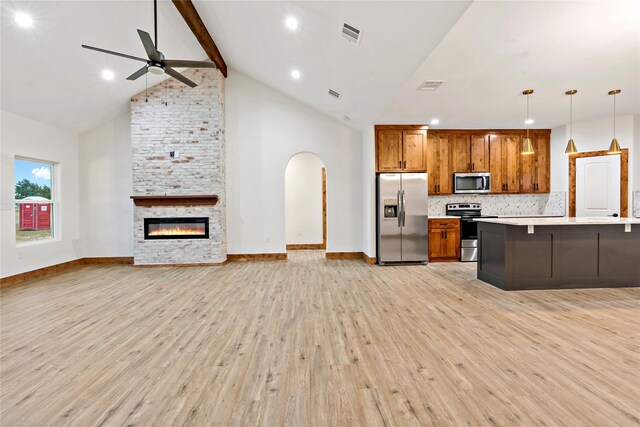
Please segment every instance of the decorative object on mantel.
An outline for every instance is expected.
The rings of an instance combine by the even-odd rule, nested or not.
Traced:
[[[615,135],[616,126],[616,95],[622,91],[619,89],[608,92],[608,94],[613,96],[613,138],[608,151],[610,155],[611,154],[621,154],[621,149]]]
[[[529,136],[529,126],[526,130],[527,133],[526,136],[523,140],[523,146],[521,154],[524,155],[530,155],[535,153],[531,140]],[[527,109],[525,124],[528,126],[532,123],[529,117],[529,95],[535,92],[533,89],[529,89],[522,92],[526,97],[526,111]]]
[[[165,59],[164,55],[157,49],[158,45],[157,36],[157,0],[154,0],[154,40],[152,40],[149,34],[139,29],[137,31],[147,54],[148,60],[143,58],[90,46],[82,44],[83,48],[139,61],[147,64],[128,77],[127,80],[135,80],[144,75],[151,73],[157,75],[167,74],[192,88],[198,85],[171,67],[190,68],[217,68],[214,62],[208,61],[175,60]]]
[[[218,195],[181,195],[173,196],[159,195],[157,196],[130,196],[136,206],[150,207],[151,206],[186,206],[207,205],[212,206],[217,204],[218,200]]]
[[[574,154],[578,152],[572,136],[572,99],[573,95],[577,93],[577,90],[569,90],[565,92],[565,94],[570,96],[570,120],[569,124],[570,134],[570,138],[568,142],[565,150],[565,154]]]

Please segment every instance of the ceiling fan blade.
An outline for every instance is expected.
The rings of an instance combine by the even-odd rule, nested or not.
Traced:
[[[99,48],[86,45],[82,45],[83,48],[105,53],[130,59],[146,62],[149,61],[146,59],[137,57],[130,55],[125,54],[107,50]]]
[[[167,66],[166,65],[165,69],[165,73],[171,76],[189,86],[193,88],[197,86],[197,84],[184,76],[173,69]]]
[[[145,66],[143,67],[128,77],[127,76],[127,80],[135,80],[144,75],[148,72],[148,68],[149,67]]]
[[[143,31],[138,29],[137,31],[139,35],[143,45],[150,59],[156,62],[160,62],[161,58],[159,53],[156,48],[149,34]]]
[[[177,67],[200,68],[216,68],[215,62],[205,61],[201,61],[179,60],[164,60],[163,63],[168,66],[173,67]]]

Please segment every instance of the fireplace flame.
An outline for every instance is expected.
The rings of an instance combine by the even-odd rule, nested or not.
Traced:
[[[177,226],[176,227],[166,228],[159,229],[150,231],[148,234],[150,236],[155,236],[178,235],[205,235],[205,229],[201,228],[181,227]]]

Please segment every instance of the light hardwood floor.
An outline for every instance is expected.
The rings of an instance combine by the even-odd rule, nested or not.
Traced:
[[[320,251],[295,251],[288,261],[236,263],[218,267],[141,269],[129,266],[90,266],[3,290],[1,299],[0,334],[1,426],[250,425],[278,426],[349,425],[518,425],[619,426],[640,424],[640,289],[610,289],[504,292],[476,280],[474,264],[447,263],[406,267],[374,267],[357,260],[326,261]]]

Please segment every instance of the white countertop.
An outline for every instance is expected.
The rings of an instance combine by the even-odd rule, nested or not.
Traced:
[[[526,217],[522,218],[478,218],[474,221],[495,223],[507,225],[525,226],[566,225],[595,225],[628,224],[640,224],[640,218],[588,217]]]
[[[460,219],[460,217],[458,216],[454,216],[442,215],[440,216],[428,216],[428,219]]]

